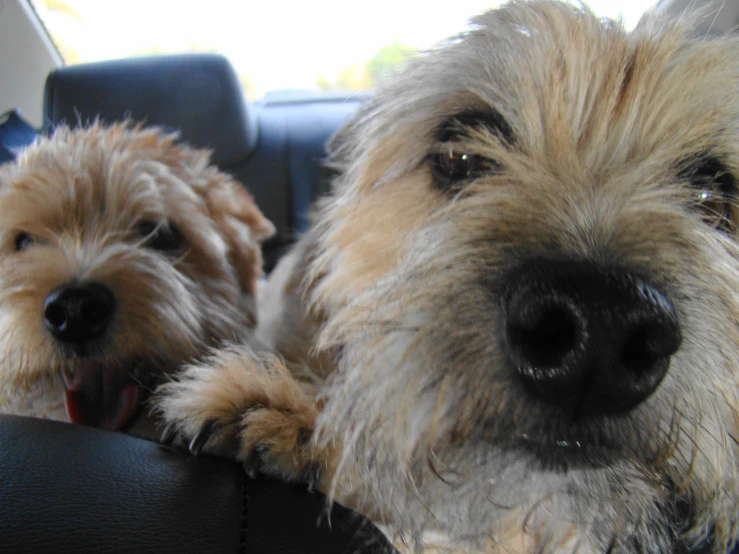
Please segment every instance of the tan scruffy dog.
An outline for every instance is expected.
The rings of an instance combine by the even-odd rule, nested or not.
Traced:
[[[157,378],[222,341],[235,339],[255,324],[254,292],[261,269],[260,241],[274,231],[242,186],[209,164],[209,153],[176,144],[176,136],[127,124],[105,126],[96,124],[80,130],[57,128],[52,138],[40,140],[20,154],[16,162],[0,166],[0,377],[7,401],[6,411],[64,418],[63,405],[69,421],[118,430],[130,424]]]
[[[211,364],[190,368],[179,383],[168,385],[160,405],[167,419],[200,448],[210,434],[214,446],[236,428],[249,466],[258,455],[266,471],[294,478],[318,461],[338,500],[351,493],[364,511],[377,514],[418,549],[423,536],[436,531],[463,552],[725,552],[739,537],[739,246],[737,242],[739,151],[739,43],[736,38],[693,38],[688,24],[648,14],[633,32],[565,3],[514,2],[476,18],[472,30],[411,62],[405,71],[379,89],[371,102],[332,141],[332,161],[342,172],[282,280],[290,292],[304,271],[302,329],[317,329],[316,353],[337,361],[318,403],[274,360],[266,362],[242,349],[220,354]],[[271,335],[280,344],[286,339],[273,324]],[[301,290],[284,304],[293,311]],[[312,429],[320,439],[306,440]]]

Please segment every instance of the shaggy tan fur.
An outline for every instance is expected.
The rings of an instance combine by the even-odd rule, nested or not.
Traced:
[[[116,428],[129,425],[139,405],[160,377],[223,341],[238,340],[255,325],[255,290],[262,271],[260,241],[275,232],[241,184],[209,164],[209,153],[176,143],[176,136],[130,124],[94,125],[76,130],[60,127],[19,154],[17,161],[0,167],[0,323],[0,376],[8,411],[66,419],[63,407],[66,389],[68,412],[70,388],[79,388],[76,400],[87,424]],[[96,283],[110,290],[115,300],[115,312],[104,335],[77,345],[60,341],[44,325],[44,305],[53,289],[68,284]],[[138,384],[132,400],[124,398],[124,388]],[[175,229],[171,248],[162,238]]]
[[[739,538],[739,428],[739,250],[736,227],[739,158],[739,42],[735,37],[693,38],[690,23],[647,14],[633,32],[566,3],[516,1],[475,18],[473,29],[412,61],[404,71],[381,86],[367,106],[332,139],[330,160],[341,172],[303,242],[305,266],[289,260],[287,274],[304,275],[302,290],[280,303],[319,321],[302,327],[299,344],[311,344],[302,361],[330,352],[336,365],[323,386],[319,408],[315,441],[305,446],[333,477],[330,493],[341,502],[350,494],[361,510],[385,521],[405,549],[436,551],[429,543],[434,536],[458,552],[685,552],[725,552]],[[638,403],[617,409],[585,412],[554,404],[523,383],[520,367],[510,359],[509,291],[535,285],[530,268],[564,263],[636,283],[679,322],[679,337],[668,358],[669,369]],[[184,381],[167,386],[161,405],[165,417],[188,435],[203,427],[202,406],[214,403],[233,421],[254,403],[264,406],[252,392],[229,405],[197,388],[209,369],[187,369]],[[230,387],[286,388],[286,373],[245,356],[250,375],[231,376]],[[265,471],[298,479],[302,469],[268,457]],[[288,316],[282,333],[270,331],[273,346],[288,343],[295,316]],[[237,431],[242,455],[255,448],[246,426]],[[593,306],[610,293],[584,290]],[[197,397],[199,413],[183,405],[189,396]],[[293,392],[302,404],[310,387]],[[606,319],[627,317],[610,307]],[[250,378],[255,371],[280,378]]]

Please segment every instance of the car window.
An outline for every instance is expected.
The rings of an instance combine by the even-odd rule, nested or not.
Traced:
[[[370,89],[381,75],[414,53],[463,30],[470,17],[502,2],[492,0],[458,0],[449,4],[430,3],[423,0],[375,0],[372,4],[339,0],[237,2],[230,0],[193,1],[151,0],[31,0],[67,64],[161,53],[190,52],[218,52],[227,56],[235,67],[248,94],[253,99],[262,97],[267,91],[294,89],[329,91]],[[597,14],[606,17],[623,17],[627,27],[633,27],[651,3],[640,0],[590,0],[589,4]]]

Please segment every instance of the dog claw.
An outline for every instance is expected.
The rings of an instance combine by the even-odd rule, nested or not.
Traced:
[[[189,450],[194,455],[199,455],[218,426],[217,421],[215,420],[207,420],[193,438],[189,444]]]
[[[260,447],[258,446],[251,450],[241,465],[246,473],[250,478],[255,479],[258,475],[261,469],[262,463],[262,456]]]
[[[172,444],[175,439],[177,435],[177,430],[175,424],[167,424],[161,434],[160,443],[168,446]]]
[[[308,491],[311,493],[315,492],[319,480],[321,476],[321,468],[319,462],[309,462],[304,468],[300,476],[300,481],[305,483]]]

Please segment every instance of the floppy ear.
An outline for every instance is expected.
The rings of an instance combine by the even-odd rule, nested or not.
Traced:
[[[275,234],[275,227],[262,213],[244,186],[221,173],[216,177],[210,179],[208,185],[201,192],[209,214],[227,244],[229,258],[239,277],[242,289],[246,294],[255,295],[257,279],[263,275],[261,248],[260,243]]]
[[[155,157],[177,173],[203,201],[205,210],[226,244],[229,261],[236,271],[243,292],[255,296],[257,280],[263,273],[261,249],[260,243],[275,234],[276,230],[273,224],[262,214],[252,197],[241,183],[211,164],[210,151],[194,149],[182,144],[176,144],[177,134],[165,134],[158,130],[153,132]]]

